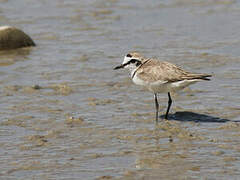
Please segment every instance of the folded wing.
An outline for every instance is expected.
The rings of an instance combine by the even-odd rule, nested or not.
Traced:
[[[209,74],[192,73],[185,71],[179,67],[171,63],[163,61],[159,61],[155,59],[150,59],[149,61],[143,64],[143,65],[138,71],[136,75],[141,79],[150,83],[158,81],[167,82],[175,82],[185,80],[191,80],[195,79],[204,80],[211,80],[207,78],[212,76]]]

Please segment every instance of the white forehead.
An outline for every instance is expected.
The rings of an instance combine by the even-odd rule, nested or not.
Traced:
[[[132,58],[125,56],[122,64],[124,64],[128,62],[133,58],[131,57]]]

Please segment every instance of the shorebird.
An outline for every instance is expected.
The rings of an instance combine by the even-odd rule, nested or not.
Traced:
[[[156,110],[156,122],[158,122],[158,117],[159,105],[157,97],[157,93],[168,93],[168,105],[167,110],[165,115],[165,119],[168,119],[168,114],[172,103],[171,92],[175,92],[181,90],[190,85],[200,81],[208,81],[211,79],[207,78],[213,76],[209,74],[193,73],[186,71],[175,65],[171,63],[153,58],[146,58],[138,53],[134,52],[128,54],[125,56],[122,64],[114,68],[116,70],[121,68],[125,68],[130,70],[131,79],[135,84],[140,85],[146,87],[150,91],[154,93],[155,106]]]

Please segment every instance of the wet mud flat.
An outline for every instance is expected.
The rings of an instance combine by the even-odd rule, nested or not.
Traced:
[[[87,179],[155,179],[161,178],[172,179],[198,179],[200,176],[206,179],[212,177],[217,179],[239,177],[239,135],[240,125],[236,122],[197,122],[191,121],[184,123],[180,120],[174,120],[164,121],[155,126],[151,126],[149,120],[136,118],[137,122],[131,129],[114,128],[108,128],[85,122],[82,118],[66,117],[66,121],[55,123],[51,120],[40,122],[48,125],[48,127],[42,125],[41,130],[39,124],[34,123],[34,117],[20,116],[0,123],[5,130],[14,126],[16,133],[21,134],[21,128],[35,133],[25,134],[18,138],[18,142],[1,142],[3,154],[1,161],[5,163],[1,173],[2,178],[13,178],[19,175],[26,177],[31,177],[39,179],[57,178],[59,171],[64,178],[72,177],[77,179],[80,176]],[[31,124],[24,124],[27,120],[32,122]],[[196,113],[196,116],[201,116]]]
[[[0,179],[191,179],[239,179],[240,159],[240,112],[239,59],[240,35],[239,26],[240,4],[239,0],[208,1],[196,0],[136,1],[101,0],[97,1],[33,1],[29,0],[15,1],[2,0],[0,7],[0,16],[2,23],[20,27],[36,41],[37,47],[0,52]],[[155,57],[172,62],[192,72],[210,73],[214,76],[210,82],[196,84],[172,96],[173,102],[169,121],[162,120],[156,126],[154,117],[155,113],[153,95],[145,90],[132,84],[126,71],[116,72],[112,68],[121,63],[125,54],[133,50],[139,51],[148,57]],[[161,119],[166,110],[167,102],[167,95],[162,93],[159,97]],[[26,2],[29,8],[26,12]]]
[[[76,179],[80,177],[84,179],[186,179],[210,178],[219,179],[239,177],[239,157],[240,153],[239,142],[240,122],[229,120],[240,116],[239,111],[221,118],[217,116],[218,112],[210,109],[194,112],[194,109],[186,111],[178,107],[174,108],[169,120],[160,119],[159,123],[155,124],[153,104],[147,103],[142,108],[148,111],[133,112],[136,107],[130,104],[129,110],[131,114],[124,114],[121,109],[122,102],[115,99],[89,98],[85,97],[83,101],[86,105],[85,112],[92,114],[99,113],[99,109],[114,107],[120,111],[115,114],[111,114],[107,124],[96,117],[96,122],[77,113],[79,108],[78,104],[68,104],[66,100],[60,100],[60,97],[68,97],[75,94],[79,87],[59,84],[45,87],[37,85],[31,86],[8,86],[4,88],[6,94],[10,97],[16,94],[29,97],[38,96],[39,99],[35,102],[30,98],[26,98],[11,105],[7,109],[16,112],[1,121],[1,141],[2,153],[1,160],[4,165],[0,174],[2,178],[12,179],[20,175],[23,179],[29,177],[39,179],[59,178],[59,172],[64,179]],[[189,96],[182,97],[174,96],[176,100],[187,100],[193,96],[187,91]],[[167,98],[159,98],[164,102]],[[48,117],[41,116],[47,113]],[[55,100],[50,98],[58,96]],[[162,103],[161,109],[165,108]],[[215,117],[209,114],[216,114]]]

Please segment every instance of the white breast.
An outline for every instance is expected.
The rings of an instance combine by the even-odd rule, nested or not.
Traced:
[[[148,82],[145,81],[137,77],[137,75],[134,75],[134,76],[132,80],[135,84],[143,86],[148,86],[149,85]],[[134,74],[131,74],[131,78],[132,76]]]
[[[145,87],[150,91],[155,93],[160,92],[158,93],[163,92],[168,92],[167,89],[168,89],[168,85],[166,85],[166,81],[162,82],[164,81],[159,81],[151,83],[147,81],[145,81],[141,79],[136,75],[135,75],[132,80],[133,80],[134,83],[138,85],[144,86]]]

